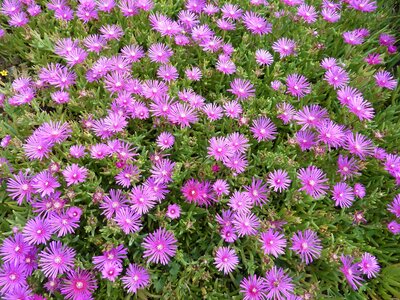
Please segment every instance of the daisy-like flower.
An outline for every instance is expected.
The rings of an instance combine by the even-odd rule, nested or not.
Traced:
[[[249,198],[248,193],[243,192],[235,191],[231,197],[230,197],[228,205],[232,210],[233,211],[241,214],[244,213],[248,213],[252,207],[252,201],[250,197]]]
[[[361,134],[357,133],[356,134],[350,133],[347,136],[346,142],[344,146],[344,148],[350,152],[352,154],[357,155],[360,159],[364,159],[368,156],[372,156],[374,147],[372,141],[367,138]]]
[[[351,0],[350,2],[349,0],[349,4],[353,9],[358,10],[364,12],[371,12],[376,10],[377,6],[377,2],[374,0]]]
[[[123,261],[127,256],[127,249],[123,246],[125,245],[119,245],[116,247],[114,247],[107,251],[105,251],[99,256],[94,256],[93,259],[93,265],[94,263],[96,269],[103,269],[106,264],[113,264],[122,267],[122,263]]]
[[[215,193],[219,196],[225,195],[229,195],[229,184],[225,181],[227,180],[222,179],[217,179],[213,185],[213,189]]]
[[[69,215],[62,213],[54,213],[50,215],[49,223],[51,224],[52,228],[59,238],[68,234],[72,234],[76,231],[74,230],[79,227],[79,219],[75,219],[70,217]]]
[[[349,75],[343,68],[336,66],[333,67],[327,70],[324,76],[324,80],[328,82],[328,84],[332,86],[336,89],[341,88],[345,86],[349,83]]]
[[[176,219],[180,217],[181,209],[179,205],[177,204],[170,204],[167,209],[166,216],[170,218],[171,219]]]
[[[124,46],[121,50],[122,57],[126,59],[130,62],[133,63],[138,61],[145,56],[145,54],[142,47],[138,45],[126,45],[128,46]]]
[[[383,61],[379,53],[371,53],[366,57],[365,57],[364,61],[368,63],[370,65],[374,65],[381,64]]]
[[[328,119],[324,119],[316,128],[316,129],[318,133],[318,141],[322,142],[329,146],[330,147],[337,148],[343,146],[345,142],[346,138],[346,136],[344,132],[344,126],[340,125],[339,125]]]
[[[374,110],[371,103],[365,100],[361,97],[356,97],[351,99],[347,105],[347,108],[348,106],[350,112],[356,115],[361,121],[366,120],[372,120],[374,116]]]
[[[388,206],[389,213],[390,212],[396,216],[396,218],[400,218],[400,194],[399,194],[395,196],[392,202]]]
[[[335,202],[335,206],[340,206],[341,208],[345,207],[347,208],[351,206],[354,200],[354,196],[353,189],[345,183],[341,182],[336,184],[333,188],[332,197]]]
[[[399,223],[395,221],[392,221],[387,224],[387,226],[388,230],[392,233],[396,235],[399,234],[400,234],[400,225]]]
[[[311,92],[310,84],[308,83],[306,78],[304,76],[296,74],[292,74],[287,77],[286,81],[287,87],[287,93],[288,93],[300,99]]]
[[[267,20],[262,17],[258,14],[251,11],[246,11],[242,18],[242,19],[245,26],[252,34],[262,35],[271,33],[272,31],[272,24],[268,23]]]
[[[268,202],[267,195],[268,190],[266,184],[261,179],[257,179],[253,177],[251,185],[247,186],[244,187],[249,198],[250,198],[252,207],[253,205],[257,205],[261,207],[261,206],[267,202]]]
[[[394,90],[397,86],[397,80],[393,78],[392,74],[386,71],[378,71],[374,76],[376,83],[379,87],[381,87],[386,88],[390,90]]]
[[[240,284],[240,291],[243,295],[243,300],[262,300],[266,299],[267,293],[267,285],[266,281],[263,277],[259,277],[256,275],[251,275],[248,277],[243,278]]]
[[[304,190],[307,194],[311,196],[315,199],[319,198],[326,194],[329,187],[326,183],[328,180],[325,175],[323,171],[318,168],[314,166],[308,166],[310,167],[300,169],[298,173],[298,177],[302,183],[302,187],[298,190]]]
[[[176,80],[179,76],[179,74],[177,70],[174,66],[168,64],[164,64],[159,67],[157,73],[158,78],[167,82],[171,82]]]
[[[353,191],[354,191],[354,195],[357,197],[361,199],[366,195],[366,190],[364,186],[360,183],[356,183],[354,186]]]
[[[227,138],[223,137],[212,137],[209,141],[210,146],[208,148],[208,155],[212,157],[216,160],[218,161],[222,161],[230,157],[234,154],[234,152],[233,148],[229,146],[229,142]]]
[[[146,214],[150,209],[154,207],[156,199],[154,194],[150,188],[148,186],[140,185],[141,186],[136,186],[132,188],[129,199],[131,203],[131,207],[134,211],[140,215]]]
[[[243,112],[242,106],[235,100],[234,101],[230,101],[226,102],[223,106],[225,111],[226,116],[227,116],[234,119],[239,118],[241,113]]]
[[[121,278],[123,285],[124,283],[124,287],[129,293],[133,293],[135,294],[138,290],[143,288],[149,285],[150,283],[150,276],[147,270],[144,268],[138,265],[134,264],[129,264],[126,274],[126,275]]]
[[[92,294],[95,290],[97,288],[97,284],[96,280],[92,274],[85,270],[81,269],[77,269],[76,271],[71,271],[64,280],[61,286],[61,294],[65,296],[65,299],[80,300],[93,300]]]
[[[281,170],[279,169],[269,173],[267,183],[273,188],[275,192],[280,192],[287,189],[289,186],[291,182],[287,172],[285,170]]]
[[[254,120],[253,121],[252,126],[250,129],[253,134],[254,138],[255,138],[259,141],[258,142],[271,140],[275,139],[275,138],[277,134],[277,129],[275,125],[269,118],[264,117],[260,117]]]
[[[307,264],[309,264],[315,259],[319,258],[321,255],[322,246],[321,245],[321,241],[315,232],[309,229],[308,229],[303,232],[299,231],[293,235],[292,240],[292,245],[291,250],[295,251],[301,258],[301,260]]]
[[[25,242],[22,234],[16,232],[15,236],[11,236],[5,239],[4,240],[0,248],[0,255],[4,262],[12,262],[19,263],[23,262],[30,251],[31,251],[32,247]]]
[[[49,220],[40,218],[41,217],[36,217],[34,218],[29,220],[26,224],[24,228],[22,233],[24,237],[24,241],[25,241],[30,245],[44,244],[50,239],[53,232],[53,228],[51,225]]]
[[[234,176],[236,176],[236,174],[240,174],[240,173],[244,172],[248,164],[248,162],[246,158],[243,154],[238,153],[234,153],[232,156],[228,157],[224,160],[223,159],[223,164],[234,172]]]
[[[301,17],[305,22],[310,24],[315,22],[316,21],[318,17],[318,13],[316,11],[315,7],[310,5],[305,4],[301,4],[298,8],[297,11],[297,15]]]
[[[123,207],[127,207],[128,200],[122,192],[121,190],[117,190],[111,189],[109,193],[111,195],[106,195],[100,205],[100,207],[103,211],[101,213],[103,216],[104,214],[107,219],[111,219],[114,215],[117,212]]]
[[[375,256],[374,256],[369,253],[365,252],[362,256],[360,263],[358,264],[360,271],[370,279],[376,277],[380,270],[380,267],[377,260]]]
[[[338,172],[345,181],[348,178],[352,178],[353,176],[360,175],[359,170],[359,165],[355,158],[351,157],[343,156],[341,153],[338,158]]]
[[[229,134],[227,138],[230,146],[235,152],[244,153],[245,153],[250,145],[248,143],[249,141],[246,136],[237,132],[236,132]]]
[[[214,263],[218,270],[223,272],[225,275],[230,273],[235,269],[239,262],[239,260],[235,250],[228,247],[220,247],[219,249],[218,247],[216,254],[215,253]]]
[[[270,270],[266,272],[266,299],[289,299],[294,289],[294,285],[291,278],[286,274],[282,268],[278,268],[275,266],[270,269]]]
[[[243,11],[240,7],[239,5],[227,3],[228,4],[224,4],[221,8],[221,11],[224,18],[228,19],[239,20],[242,15]]]
[[[361,272],[357,263],[353,265],[353,257],[349,256],[346,256],[342,255],[341,258],[342,266],[340,269],[347,281],[354,290],[356,290],[361,286],[364,279],[360,276]]]
[[[102,274],[102,278],[107,279],[113,282],[114,282],[121,273],[123,269],[122,268],[121,266],[113,264],[114,263],[106,263],[101,271]]]
[[[303,130],[297,131],[295,136],[297,144],[299,145],[302,151],[304,151],[312,149],[316,144],[316,136],[315,132],[307,129]]]
[[[25,154],[30,160],[32,160],[36,159],[41,160],[48,157],[50,153],[51,149],[53,145],[52,143],[44,139],[40,136],[39,135],[34,133],[27,139],[25,144],[23,146]]]
[[[309,127],[314,128],[318,128],[324,120],[328,118],[328,113],[326,109],[317,104],[313,104],[305,106],[302,109],[295,114],[294,119],[295,119],[297,124],[302,125],[302,130],[306,129]]]
[[[5,262],[0,268],[0,292],[3,294],[17,290],[23,288],[27,286],[26,278],[27,276],[26,272],[26,268],[24,264],[19,264],[15,262]]]
[[[194,81],[199,81],[202,77],[202,73],[200,69],[201,68],[196,67],[192,67],[185,70],[185,73],[188,79]]]
[[[68,186],[80,183],[85,181],[88,171],[85,167],[81,167],[77,164],[73,164],[71,165],[66,167],[62,172],[63,175],[66,181]]]
[[[258,231],[260,224],[259,220],[257,216],[250,212],[246,213],[240,214],[235,214],[234,220],[232,222],[236,231],[240,238],[241,237],[247,235],[256,235]]]
[[[52,175],[50,172],[45,170],[36,175],[32,180],[32,186],[35,190],[36,193],[40,193],[42,197],[49,195],[55,192],[55,189],[61,186],[59,182]]]
[[[173,135],[171,133],[167,132],[162,132],[157,138],[156,144],[163,150],[171,148],[173,146],[175,139]]]
[[[297,53],[295,51],[296,45],[295,41],[290,39],[285,38],[281,38],[274,42],[272,47],[275,52],[279,53],[281,59],[287,56],[294,55]]]
[[[273,62],[273,56],[266,50],[262,49],[258,49],[255,53],[256,62],[261,66],[265,65],[268,66],[272,64]]]
[[[85,150],[86,150],[85,146],[79,145],[74,145],[70,147],[69,152],[70,155],[75,158],[80,158],[84,156],[85,156]]]
[[[197,122],[198,118],[196,113],[194,109],[186,104],[176,103],[175,104],[171,106],[170,114],[168,115],[168,119],[173,123],[181,126],[181,128],[188,127],[190,127],[190,124],[195,123]]]
[[[238,100],[245,100],[251,97],[255,97],[255,90],[253,84],[248,80],[236,78],[231,82],[230,87],[231,88],[227,90],[236,96]]]
[[[27,176],[22,173],[22,171],[19,171],[19,173],[12,176],[14,177],[8,179],[7,184],[7,189],[6,189],[9,194],[9,196],[15,200],[16,200],[18,205],[21,205],[24,199],[28,202],[31,200],[31,195],[34,191],[34,188],[32,186],[31,179]]]
[[[329,8],[323,8],[321,11],[321,15],[325,21],[329,22],[330,23],[334,23],[340,20],[341,16],[339,11],[335,9]]]
[[[141,228],[141,222],[140,215],[138,214],[133,210],[127,207],[121,207],[116,213],[116,215],[114,219],[117,224],[122,230],[125,234],[128,234],[136,232]]]
[[[63,274],[72,270],[74,263],[75,254],[75,250],[69,247],[65,246],[59,241],[52,241],[39,255],[39,266],[46,277],[51,278],[55,278],[58,274]]]
[[[267,255],[271,255],[275,257],[277,257],[285,252],[284,250],[286,246],[287,243],[285,237],[284,239],[284,235],[272,229],[270,229],[266,232],[264,232],[260,234],[260,238],[259,240],[262,244],[262,248],[265,254]]]
[[[170,57],[173,55],[173,51],[166,45],[161,43],[158,43],[151,45],[148,51],[148,55],[151,61],[154,62],[161,63],[165,64],[169,62]]]
[[[148,235],[143,241],[142,245],[145,249],[143,257],[147,259],[148,262],[160,263],[164,265],[168,264],[171,258],[175,256],[177,249],[177,241],[173,233],[168,231],[163,228],[159,228],[154,232]]]

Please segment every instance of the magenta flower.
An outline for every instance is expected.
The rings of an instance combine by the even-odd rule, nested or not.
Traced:
[[[236,78],[231,82],[230,87],[231,88],[227,90],[236,96],[239,101],[240,100],[245,100],[251,97],[255,96],[255,90],[253,84],[248,80]]]
[[[138,289],[142,289],[150,284],[150,276],[147,270],[144,268],[138,265],[134,264],[129,264],[126,274],[126,275],[121,278],[122,281],[124,285],[124,288],[130,293],[136,293]]]
[[[350,157],[344,156],[340,154],[337,161],[338,165],[338,172],[345,181],[348,178],[352,178],[353,176],[360,175],[359,170],[359,164],[354,157]]]
[[[173,54],[173,51],[166,45],[161,43],[158,43],[151,45],[148,51],[148,55],[150,59],[152,62],[163,63],[163,64],[168,63],[170,58]]]
[[[287,56],[294,55],[297,53],[295,51],[296,45],[295,41],[290,39],[285,38],[281,38],[274,42],[272,47],[275,52],[279,53],[281,59]]]
[[[286,274],[282,268],[278,268],[275,266],[270,269],[270,270],[266,272],[266,299],[276,299],[280,300],[289,299],[294,289],[294,285],[291,278]]]
[[[326,194],[329,187],[326,183],[328,180],[325,175],[323,171],[318,168],[314,166],[308,166],[310,167],[300,169],[298,173],[298,177],[302,184],[302,187],[298,190],[302,190],[315,199],[318,199]]]
[[[372,278],[376,277],[380,270],[380,267],[377,260],[375,256],[374,256],[369,253],[365,252],[362,256],[360,263],[358,265],[361,272],[366,275],[369,279]]]
[[[269,118],[264,117],[260,117],[254,120],[253,119],[252,127],[249,129],[252,131],[253,135],[258,141],[258,142],[271,140],[275,139],[275,138],[277,134],[277,129],[275,125]]]
[[[246,11],[242,18],[242,19],[245,26],[252,34],[262,35],[271,33],[272,31],[272,24],[268,23],[267,20],[262,17],[258,14],[251,11]]]
[[[390,90],[394,90],[397,86],[397,80],[393,78],[392,74],[386,71],[378,71],[374,76],[376,83],[379,87],[381,87],[386,88]]]
[[[110,193],[104,197],[103,201],[100,205],[100,207],[103,211],[102,210],[102,214],[106,216],[107,219],[111,219],[115,213],[119,211],[122,207],[127,207],[127,198],[123,195],[121,190],[116,190],[112,189],[108,192]]]
[[[200,80],[202,77],[202,73],[200,69],[201,68],[196,67],[192,67],[185,70],[185,73],[188,79],[194,81],[200,81]]]
[[[11,236],[5,239],[4,240],[0,248],[0,255],[4,262],[12,262],[19,263],[24,262],[26,257],[32,249],[32,246],[28,245],[24,240],[23,234],[18,233],[13,237]]]
[[[392,202],[388,206],[389,213],[390,212],[396,216],[396,218],[400,218],[400,194],[399,194],[395,196]]]
[[[127,257],[127,250],[123,245],[119,245],[116,247],[114,247],[107,251],[105,251],[99,256],[94,256],[92,260],[93,260],[93,264],[95,265],[95,268],[100,270],[104,268],[106,264],[110,264],[117,265],[121,267],[122,267],[123,260]]]
[[[232,60],[226,57],[219,57],[219,58],[216,64],[216,68],[218,71],[228,75],[233,74],[236,72],[236,66]]]
[[[267,284],[266,280],[262,277],[258,277],[257,275],[251,275],[248,277],[243,278],[240,284],[240,291],[243,295],[243,300],[262,300],[266,299],[267,293]]]
[[[70,272],[64,280],[61,286],[61,294],[65,296],[65,299],[80,300],[93,300],[92,294],[95,290],[97,288],[97,284],[96,280],[92,274],[85,270],[79,269],[78,270]]]
[[[63,175],[66,181],[68,186],[80,183],[85,181],[88,171],[85,167],[81,167],[77,164],[73,164],[71,165],[66,167],[62,172]]]
[[[304,130],[297,131],[295,136],[296,140],[296,141],[302,151],[310,150],[311,149],[316,145],[317,141],[317,137],[315,133],[315,132],[306,129]]]
[[[311,92],[310,84],[308,83],[306,78],[304,76],[296,74],[292,74],[287,77],[286,81],[287,85],[287,93],[288,93],[300,99]]]
[[[387,224],[387,226],[388,230],[394,234],[396,235],[400,233],[400,223],[399,223],[395,221],[392,221]]]
[[[171,258],[171,257],[175,256],[177,248],[176,241],[174,234],[168,231],[163,228],[159,228],[154,232],[148,235],[144,240],[142,245],[145,249],[143,257],[147,259],[148,262],[160,263],[164,265],[168,264]]]
[[[212,137],[209,141],[210,146],[208,148],[208,155],[212,157],[216,160],[218,161],[222,161],[230,157],[234,154],[234,152],[233,148],[229,146],[229,142],[227,138],[223,137]]]
[[[359,275],[361,275],[361,271],[359,271],[359,267],[357,263],[353,265],[353,258],[350,256],[346,256],[342,255],[341,258],[342,266],[340,269],[347,281],[354,290],[356,290],[363,284],[361,283],[365,280]]]
[[[362,199],[366,194],[366,190],[364,186],[360,183],[356,183],[354,186],[353,191],[354,189],[354,195],[359,198]]]
[[[322,246],[321,245],[321,241],[315,232],[309,229],[303,231],[299,231],[293,235],[292,240],[292,245],[291,250],[295,251],[301,258],[301,260],[307,264],[309,264],[315,259],[319,258],[321,255]]]
[[[275,257],[277,257],[285,252],[284,250],[287,244],[283,234],[280,234],[279,232],[272,230],[274,229],[270,229],[266,232],[264,232],[260,234],[260,238],[259,240],[262,244],[262,248],[265,254],[267,255],[271,255]]]
[[[61,237],[75,232],[75,229],[79,227],[79,219],[75,219],[70,217],[69,215],[61,213],[60,214],[56,213],[55,213],[50,216],[50,217],[49,221],[51,225],[58,237]]]
[[[341,182],[336,184],[333,188],[332,195],[332,197],[335,202],[335,206],[340,206],[341,208],[345,207],[346,208],[350,207],[353,203],[354,199],[354,196],[353,189],[345,183]]]
[[[224,275],[231,273],[237,266],[239,262],[238,256],[234,250],[228,247],[219,247],[215,255],[214,262],[215,265],[219,271],[223,271]]]
[[[231,4],[227,3],[228,4],[224,4],[221,8],[221,11],[224,18],[229,19],[238,20],[242,15],[243,10],[239,6],[235,4]]]
[[[258,231],[260,224],[259,220],[257,216],[250,212],[246,213],[240,214],[235,214],[234,220],[232,222],[236,231],[239,236],[240,237],[248,235],[256,235]]]
[[[280,192],[287,189],[289,186],[291,182],[287,172],[284,170],[279,169],[269,173],[267,183],[272,187],[275,192]]]
[[[35,217],[35,218],[28,220],[24,228],[22,233],[24,237],[24,241],[25,241],[30,245],[44,244],[50,239],[54,229],[53,228],[50,223],[49,220],[40,218],[41,217]]]
[[[341,88],[347,85],[349,81],[349,76],[347,72],[342,68],[337,66],[334,66],[326,71],[324,78],[328,83],[328,84],[332,86],[336,89]]]
[[[248,193],[244,192],[235,191],[231,197],[230,197],[228,205],[232,210],[233,211],[240,214],[244,213],[248,213],[252,207],[252,201],[250,197],[249,198]]]
[[[251,206],[256,205],[260,206],[260,207],[268,201],[267,197],[268,189],[265,183],[261,179],[257,179],[253,177],[251,185],[247,186],[244,187],[246,191],[246,193],[250,199],[250,204]]]
[[[121,273],[123,269],[122,268],[121,266],[111,263],[106,263],[101,271],[102,275],[102,278],[107,279],[113,282],[114,282]]]
[[[166,216],[170,218],[171,219],[176,219],[180,217],[181,209],[179,205],[177,204],[172,204],[168,206]]]
[[[2,294],[10,292],[10,293],[22,288],[26,287],[28,284],[26,280],[27,275],[26,272],[26,268],[24,264],[19,264],[15,262],[5,262],[0,269],[0,290]]]
[[[255,54],[256,62],[261,66],[266,65],[268,66],[272,64],[273,62],[273,57],[268,51],[263,49],[260,49],[255,52]]]
[[[39,265],[45,276],[49,278],[54,278],[61,274],[71,271],[74,265],[75,252],[72,248],[65,246],[59,241],[52,241],[39,255],[40,258]]]
[[[371,156],[373,153],[374,146],[371,140],[368,139],[364,136],[358,133],[354,134],[350,132],[347,136],[346,143],[343,147],[347,150],[352,154],[357,155],[360,159],[364,159],[368,156]]]
[[[116,216],[114,218],[115,221],[125,234],[128,234],[136,232],[141,229],[141,222],[140,215],[138,214],[132,209],[128,207],[122,207],[116,212]]]
[[[34,191],[30,178],[22,173],[22,171],[18,171],[20,172],[17,175],[13,175],[13,178],[9,178],[7,182],[7,193],[8,191],[10,197],[17,201],[17,205],[21,205],[24,200],[24,199],[28,202],[32,201],[31,200],[31,195]]]
[[[32,186],[35,190],[36,193],[40,193],[42,197],[47,196],[45,195],[50,195],[55,192],[55,189],[61,186],[56,179],[52,175],[49,171],[43,171],[38,174],[32,179]]]
[[[297,124],[302,125],[302,129],[306,129],[309,127],[314,128],[318,128],[324,120],[328,118],[329,117],[328,112],[326,109],[317,104],[312,104],[310,105],[304,106],[302,109],[295,114],[294,119],[296,120]]]
[[[330,147],[336,148],[340,147],[344,145],[346,139],[345,130],[344,126],[342,125],[337,124],[330,120],[326,119],[319,124],[319,126],[315,128],[318,132],[318,141],[322,142]]]
[[[182,128],[186,127],[190,127],[190,124],[195,123],[198,121],[197,113],[196,113],[194,109],[186,104],[176,103],[175,104],[171,106],[170,114],[168,115],[168,119],[173,123],[178,125]]]
[[[351,0],[350,2],[349,0],[350,7],[351,7],[356,10],[358,10],[364,12],[371,12],[376,10],[377,6],[377,2],[374,0]]]
[[[248,162],[246,158],[243,154],[239,153],[234,153],[232,156],[228,157],[224,160],[223,159],[223,164],[227,167],[232,170],[235,176],[240,173],[244,172],[248,164]]]

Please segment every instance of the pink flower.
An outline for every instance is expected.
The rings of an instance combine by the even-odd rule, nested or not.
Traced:
[[[62,173],[66,181],[68,186],[80,183],[85,181],[86,177],[87,177],[88,171],[85,167],[81,167],[77,164],[73,164],[63,169]]]

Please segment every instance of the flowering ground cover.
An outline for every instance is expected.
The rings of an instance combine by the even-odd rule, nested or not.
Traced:
[[[176,0],[2,0],[0,13],[0,299],[186,299],[400,299],[400,157],[397,153],[400,143],[400,111],[398,79],[400,55],[396,46],[400,24],[398,3],[394,0],[234,0],[230,1]]]

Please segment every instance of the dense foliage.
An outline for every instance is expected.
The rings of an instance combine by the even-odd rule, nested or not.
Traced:
[[[396,1],[352,0],[241,0],[224,1],[78,0],[2,0],[0,20],[0,241],[0,299],[378,299],[400,299],[400,192],[400,157],[397,153],[400,142],[400,106],[397,80],[399,57],[396,41],[400,26]]]

